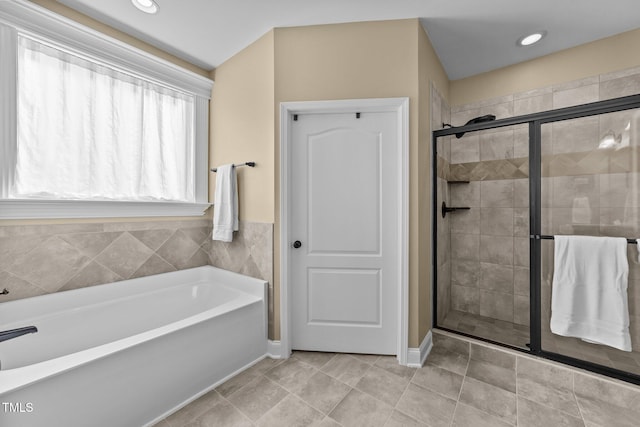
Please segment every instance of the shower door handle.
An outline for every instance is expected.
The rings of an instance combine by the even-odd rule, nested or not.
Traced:
[[[294,249],[297,249],[301,247],[302,245],[302,243],[298,240],[296,240],[292,245]]]

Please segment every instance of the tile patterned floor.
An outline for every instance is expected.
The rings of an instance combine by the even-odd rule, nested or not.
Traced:
[[[434,335],[434,347],[424,367],[419,369],[399,366],[394,357],[362,355],[296,352],[286,361],[265,359],[159,423],[157,427],[267,426],[316,426],[320,427],[341,426],[413,426],[452,427],[551,426],[626,427],[637,426],[640,418],[640,388],[567,368],[563,366],[479,343],[461,340],[437,331]]]
[[[542,333],[542,342],[544,350],[561,354],[640,375],[640,352],[636,350],[631,352],[626,352],[605,346],[587,343],[577,338],[564,337],[553,334],[547,328]],[[483,338],[525,349],[529,339],[529,327],[495,319],[458,311],[449,311],[444,319],[441,326],[453,330],[466,333]]]

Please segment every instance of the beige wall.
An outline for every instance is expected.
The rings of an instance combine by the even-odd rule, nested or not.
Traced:
[[[456,106],[501,96],[572,81],[588,77],[634,67],[640,65],[640,28],[631,31],[565,50],[536,59],[464,79],[452,81],[449,89],[451,106]]]
[[[409,345],[417,348],[430,326],[430,242],[428,207],[429,193],[421,194],[429,185],[428,168],[419,168],[420,161],[426,152],[421,149],[422,141],[419,135],[428,135],[428,76],[431,72],[437,75],[438,84],[447,90],[447,80],[439,64],[434,67],[431,63],[436,57],[417,19],[392,21],[356,23],[280,29],[275,29],[275,147],[276,171],[279,171],[279,103],[290,101],[395,97],[410,97],[410,257],[409,262],[410,300]],[[279,212],[275,211],[276,223],[274,253],[274,280],[276,284],[276,303],[279,303]],[[275,206],[279,206],[279,185],[276,175]],[[420,85],[419,75],[422,71],[426,76]],[[420,95],[426,95],[427,99],[420,102]]]
[[[272,30],[216,69],[211,108],[211,126],[210,164],[215,166],[228,163],[243,163],[247,161],[256,161],[256,168],[245,167],[237,169],[238,176],[240,221],[274,223],[275,204],[274,185],[274,92],[274,31]],[[209,192],[212,201],[215,188],[215,174],[211,174]]]
[[[420,164],[429,165],[429,83],[432,78],[445,95],[448,90],[448,80],[418,19],[359,23],[275,29],[216,69],[216,81],[213,94],[211,164],[254,160],[259,164],[255,170],[244,169],[240,191],[241,219],[255,221],[274,222],[274,339],[280,339],[279,202],[279,106],[281,102],[296,101],[409,96],[410,100],[410,302],[409,345],[416,348],[431,326],[430,290],[431,286],[430,191],[429,168],[421,168]]]
[[[411,260],[418,270],[418,296],[410,301],[411,306],[410,315],[410,325],[416,325],[410,331],[410,347],[418,347],[424,337],[432,327],[432,308],[431,299],[432,277],[432,224],[432,212],[431,139],[431,81],[444,98],[448,98],[449,80],[423,28],[420,24],[417,29],[418,35],[418,55],[419,115],[417,156],[413,156],[412,171],[411,179],[417,181],[418,215],[419,214],[417,248],[411,247],[416,251]]]

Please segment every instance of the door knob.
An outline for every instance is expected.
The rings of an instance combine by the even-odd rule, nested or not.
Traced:
[[[302,243],[298,240],[297,240],[292,244],[293,248],[297,249],[301,247],[302,245]]]

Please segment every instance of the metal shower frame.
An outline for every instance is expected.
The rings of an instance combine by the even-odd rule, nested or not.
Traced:
[[[432,237],[432,277],[433,283],[432,306],[433,310],[432,323],[433,327],[534,355],[553,360],[632,383],[640,385],[640,375],[612,368],[561,354],[543,350],[541,339],[541,240],[546,238],[541,232],[541,126],[544,124],[640,108],[640,94],[613,99],[492,121],[432,131]],[[529,207],[530,230],[529,234],[530,264],[530,339],[529,350],[439,326],[437,319],[437,292],[438,288],[437,275],[437,225],[440,209],[437,205],[437,142],[438,138],[458,133],[485,130],[528,123],[529,129]]]

